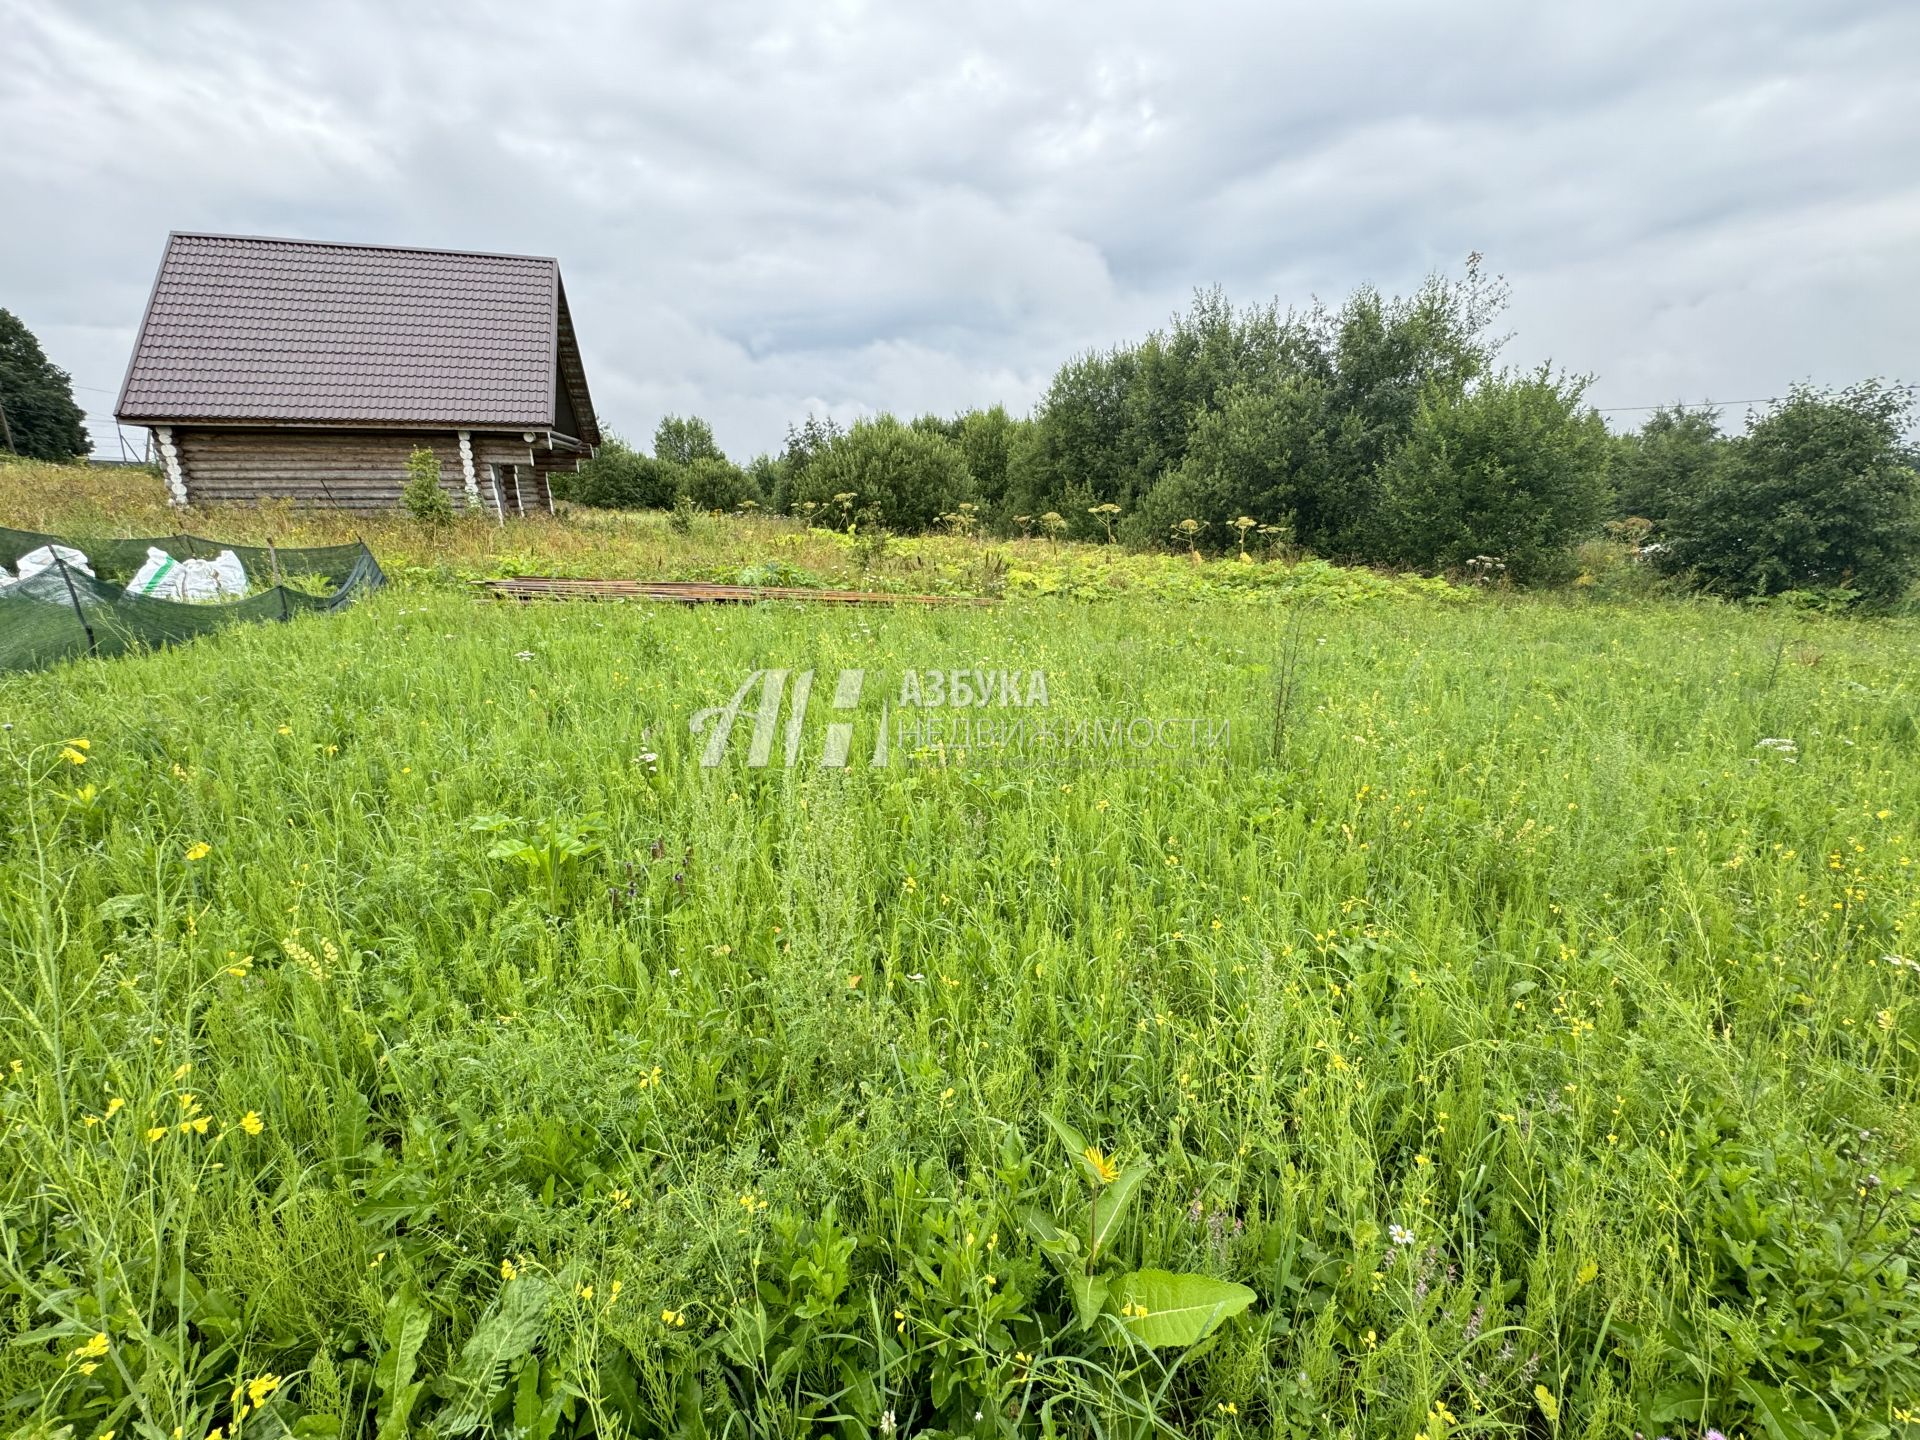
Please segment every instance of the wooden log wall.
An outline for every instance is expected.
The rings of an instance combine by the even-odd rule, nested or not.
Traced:
[[[282,498],[322,507],[369,510],[398,507],[409,457],[416,444],[430,447],[439,461],[441,483],[458,509],[465,506],[465,484],[456,432],[374,432],[294,430],[211,430],[176,427],[174,431],[189,504],[212,504]]]
[[[442,485],[459,511],[466,507],[466,491],[457,432],[416,432],[272,429],[268,430],[173,428],[188,504],[216,504],[287,498],[304,505],[377,511],[399,506],[408,458],[416,444],[431,448],[439,461]],[[518,434],[471,432],[474,467],[482,508],[492,514],[491,465],[518,466],[519,501],[529,515],[550,510],[550,474],[556,470],[573,470],[581,457],[565,450],[548,450],[542,438],[530,444]],[[520,514],[510,482],[503,486],[501,500],[506,516]]]

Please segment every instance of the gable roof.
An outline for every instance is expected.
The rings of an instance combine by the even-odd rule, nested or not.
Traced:
[[[115,412],[121,421],[550,429],[557,413],[557,385],[565,385],[585,441],[597,445],[599,438],[556,259],[177,232],[170,235]]]

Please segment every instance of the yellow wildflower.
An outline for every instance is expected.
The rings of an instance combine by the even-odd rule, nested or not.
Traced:
[[[72,1358],[83,1360],[96,1360],[107,1354],[109,1347],[109,1337],[103,1332],[97,1332],[82,1345],[75,1348],[71,1353]]]
[[[256,1136],[262,1133],[265,1127],[264,1122],[256,1111],[250,1110],[238,1121],[240,1129],[250,1136]]]
[[[278,1389],[281,1383],[280,1377],[270,1374],[265,1374],[250,1382],[247,1388],[248,1398],[256,1410],[264,1403],[265,1399]]]
[[[156,1142],[165,1137],[168,1132],[167,1127],[161,1126],[156,1126],[148,1129],[145,1136],[150,1143]]]
[[[185,853],[185,859],[189,862],[196,862],[205,858],[211,851],[211,845],[205,841],[195,843]]]
[[[1094,1145],[1088,1145],[1082,1156],[1101,1185],[1111,1184],[1118,1177],[1119,1169],[1116,1162]]]
[[[87,755],[69,745],[61,749],[58,758],[76,766],[84,765],[87,761]]]
[[[510,1281],[516,1278],[518,1270],[511,1258],[503,1258],[500,1265],[500,1276],[505,1281]]]

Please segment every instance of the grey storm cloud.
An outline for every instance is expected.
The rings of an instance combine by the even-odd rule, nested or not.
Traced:
[[[772,447],[803,414],[1030,406],[1069,354],[1139,335],[1214,283],[1238,300],[1338,298],[1363,281],[1401,290],[1479,250],[1513,285],[1508,359],[1591,372],[1600,406],[1772,396],[1797,380],[1919,379],[1920,258],[1920,9],[1906,0],[1585,4],[1051,5],[475,3],[278,5],[0,0],[0,303],[22,315],[78,383],[98,438],[112,448],[110,410],[166,231],[188,229],[554,254],[561,260],[598,404],[616,430],[643,437],[665,411],[705,414],[737,456]]]

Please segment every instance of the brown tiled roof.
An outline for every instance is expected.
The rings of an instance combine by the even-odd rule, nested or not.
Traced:
[[[170,237],[116,410],[119,419],[133,421],[552,427],[556,413],[555,384],[563,369],[579,424],[592,431],[591,410],[554,259],[401,248],[179,233]]]

